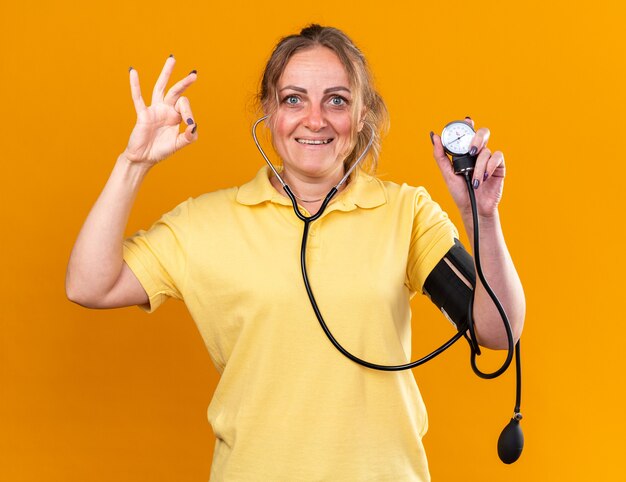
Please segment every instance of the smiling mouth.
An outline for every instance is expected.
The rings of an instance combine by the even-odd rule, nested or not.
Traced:
[[[331,143],[334,139],[333,138],[323,139],[308,139],[296,138],[296,141],[301,144],[308,145],[322,145]]]

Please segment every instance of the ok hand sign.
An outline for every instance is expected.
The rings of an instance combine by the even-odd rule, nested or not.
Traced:
[[[165,90],[175,64],[175,58],[171,55],[166,61],[153,90],[151,106],[146,107],[141,94],[138,72],[132,66],[129,71],[131,92],[137,116],[137,120],[129,139],[128,145],[123,155],[131,162],[143,163],[151,166],[166,158],[173,153],[191,143],[197,139],[196,126],[188,99],[181,94],[198,78],[195,70],[173,85],[165,94]],[[181,122],[185,122],[186,128],[183,132],[179,132]]]

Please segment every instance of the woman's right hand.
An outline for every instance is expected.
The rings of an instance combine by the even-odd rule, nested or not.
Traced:
[[[173,153],[191,143],[197,139],[196,126],[188,99],[181,94],[198,78],[195,70],[174,85],[165,93],[166,87],[175,64],[175,58],[171,55],[166,61],[158,79],[154,86],[151,105],[146,107],[141,94],[138,73],[132,66],[129,73],[131,93],[137,115],[137,120],[129,139],[128,145],[123,154],[129,161],[144,164],[149,167],[166,158]],[[179,132],[181,122],[185,122],[186,128],[183,132]]]

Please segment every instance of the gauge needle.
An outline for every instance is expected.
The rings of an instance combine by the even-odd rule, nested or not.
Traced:
[[[463,134],[457,138],[450,142],[450,144],[455,142],[457,141],[466,135],[468,134],[466,133]]]

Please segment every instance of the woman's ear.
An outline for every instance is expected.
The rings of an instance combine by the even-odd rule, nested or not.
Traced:
[[[367,111],[367,110],[364,106],[361,110],[361,112],[359,118],[358,127],[357,131],[360,133],[362,130],[365,124],[365,118]]]

